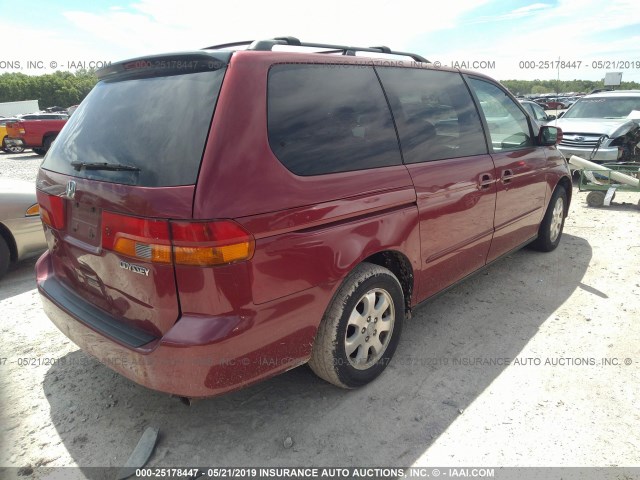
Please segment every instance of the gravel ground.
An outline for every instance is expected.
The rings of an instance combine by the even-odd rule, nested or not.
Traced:
[[[19,473],[30,473],[33,478],[46,478],[44,467],[79,466],[77,477],[106,478],[89,467],[121,466],[148,425],[160,428],[159,440],[147,466],[477,466],[640,466],[640,316],[640,214],[637,194],[618,194],[611,208],[588,209],[584,193],[576,192],[560,247],[549,255],[522,249],[417,310],[406,326],[396,356],[385,373],[373,383],[355,391],[340,390],[316,378],[306,366],[239,392],[185,406],[173,398],[135,385],[78,350],[42,313],[33,278],[34,260],[21,264],[0,283],[0,358],[0,467],[23,467],[0,471],[0,478],[17,478]],[[3,175],[33,180],[41,158],[30,154],[0,157],[0,170]],[[623,478],[605,470],[599,478]]]
[[[35,182],[38,169],[43,159],[43,157],[34,153],[30,149],[21,154],[8,154],[0,150],[0,176],[8,178],[15,178]]]

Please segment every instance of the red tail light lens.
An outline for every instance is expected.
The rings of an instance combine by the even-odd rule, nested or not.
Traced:
[[[37,194],[42,222],[52,228],[59,230],[64,228],[66,223],[65,200],[63,197],[52,195],[48,195],[38,190]]]
[[[102,218],[102,248],[140,260],[158,263],[172,263],[186,265],[208,266],[228,264],[249,259],[253,255],[255,242],[251,235],[236,223],[228,220],[207,222],[171,221],[150,219],[121,215],[103,211]]]
[[[102,247],[129,257],[160,263],[172,263],[171,246],[169,234],[169,221],[149,219],[120,215],[109,212],[102,212]]]
[[[171,222],[175,260],[176,264],[195,265],[218,265],[232,263],[249,259],[253,254],[255,242],[252,236],[238,224],[232,221],[225,220],[212,222]]]

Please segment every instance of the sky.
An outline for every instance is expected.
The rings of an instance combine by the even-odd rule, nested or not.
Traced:
[[[600,80],[609,72],[623,72],[622,80],[640,82],[640,15],[636,0],[551,0],[547,1],[463,0],[436,3],[376,0],[346,2],[330,0],[311,4],[288,0],[279,1],[207,2],[200,0],[60,0],[56,1],[34,0],[24,3],[13,0],[0,0],[0,38],[4,39],[0,52],[0,73],[17,72],[38,76],[56,70],[73,70],[141,56],[185,50],[195,50],[207,46],[235,41],[271,38],[275,36],[295,36],[304,41],[362,46],[385,45],[395,50],[416,52],[433,62],[482,72],[499,80],[522,79]]]

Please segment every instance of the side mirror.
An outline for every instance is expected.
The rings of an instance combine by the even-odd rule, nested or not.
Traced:
[[[562,113],[561,111],[557,118],[561,118],[565,113],[564,110]]]
[[[547,115],[546,119],[544,120],[549,121],[551,121],[556,119],[557,118],[556,115]]]
[[[541,126],[538,136],[538,144],[542,146],[550,146],[555,145],[561,142],[563,136],[561,128],[550,126]]]

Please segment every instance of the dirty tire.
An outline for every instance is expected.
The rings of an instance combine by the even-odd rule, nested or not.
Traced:
[[[566,191],[563,186],[558,185],[553,193],[544,217],[540,225],[538,233],[538,238],[530,244],[533,249],[544,252],[549,252],[554,250],[558,245],[562,235],[567,209],[567,196]]]
[[[405,313],[404,308],[404,297],[401,285],[393,273],[384,267],[368,263],[361,263],[347,277],[332,300],[320,324],[313,347],[309,366],[321,378],[337,386],[344,388],[355,388],[370,382],[382,373],[393,356],[400,338]]]
[[[587,196],[586,200],[588,205],[595,208],[603,206],[606,195],[603,191],[591,191]]]
[[[10,251],[8,246],[4,238],[0,235],[0,279],[5,275],[8,269],[10,262]]]
[[[42,151],[43,149],[45,153],[50,149],[51,145],[55,139],[57,135],[52,135],[50,136],[49,136],[44,139]]]

